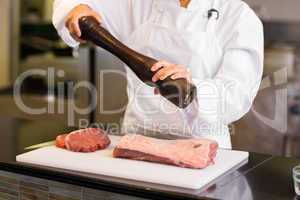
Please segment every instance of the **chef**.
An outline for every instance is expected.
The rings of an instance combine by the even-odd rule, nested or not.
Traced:
[[[131,48],[137,51],[160,61],[152,67],[154,82],[170,77],[174,79],[184,78],[197,86],[197,97],[186,109],[180,109],[158,94],[156,90],[142,82],[130,69],[126,66],[128,84],[127,89],[129,100],[122,128],[124,133],[163,134],[169,134],[182,137],[203,137],[216,140],[222,148],[231,148],[230,133],[228,126],[233,122],[239,119],[248,112],[258,91],[262,75],[263,57],[263,25],[248,5],[240,0],[55,0],[53,22],[63,40],[72,47],[76,47],[84,41],[80,39],[81,33],[78,23],[79,18],[83,16],[93,16],[116,37]]]

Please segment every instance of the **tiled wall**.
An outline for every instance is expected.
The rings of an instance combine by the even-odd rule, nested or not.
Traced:
[[[0,171],[0,200],[130,200],[143,200],[142,198],[134,197],[123,195],[92,189],[82,187],[53,181],[26,176],[2,171]]]

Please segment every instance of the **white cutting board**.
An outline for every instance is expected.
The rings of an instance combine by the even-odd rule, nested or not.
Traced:
[[[110,136],[112,143],[108,149],[91,153],[77,153],[58,148],[54,146],[46,147],[16,156],[17,162],[22,162],[58,168],[103,175],[140,181],[192,189],[198,189],[202,188],[230,170],[247,161],[249,156],[249,152],[222,150],[218,150],[217,156],[215,161],[215,165],[210,166],[205,169],[197,170],[193,169],[189,169],[166,165],[147,162],[113,158],[112,156],[112,152],[120,137],[114,136]]]

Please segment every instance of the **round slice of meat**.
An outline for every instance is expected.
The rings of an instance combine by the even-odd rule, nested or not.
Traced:
[[[68,134],[62,134],[64,135],[60,135],[56,137],[56,146],[60,148],[66,148],[65,141],[65,139]]]
[[[85,129],[79,130],[72,132],[66,136],[65,141],[66,148],[71,151],[78,152],[93,152],[99,150],[101,150],[107,148],[110,144],[110,140],[106,133],[101,129],[95,128],[89,128]]]

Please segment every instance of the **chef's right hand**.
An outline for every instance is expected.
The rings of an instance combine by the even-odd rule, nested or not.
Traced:
[[[91,16],[95,18],[100,24],[101,22],[101,18],[99,14],[91,9],[89,6],[82,4],[81,4],[77,6],[72,10],[71,11],[66,18],[66,26],[70,32],[71,36],[77,41],[82,43],[86,42],[84,40],[80,38],[81,36],[81,31],[79,25],[79,19],[82,17],[87,16]]]

